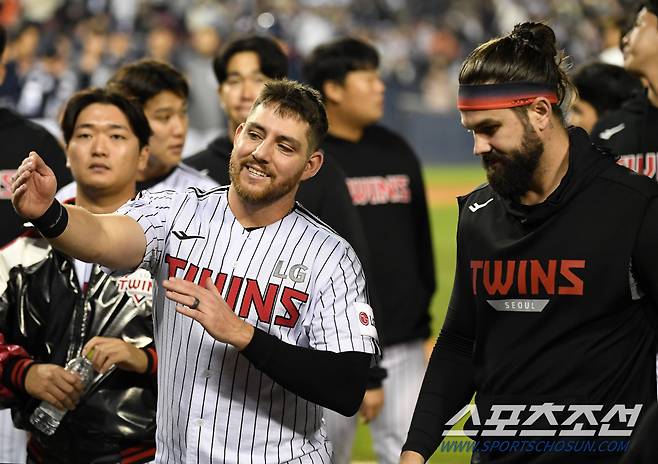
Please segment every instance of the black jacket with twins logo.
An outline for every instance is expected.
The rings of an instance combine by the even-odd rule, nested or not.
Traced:
[[[526,206],[500,198],[488,184],[459,199],[457,268],[452,296],[445,322],[433,353],[405,448],[429,456],[441,443],[446,425],[475,395],[477,413],[464,428],[472,431],[476,444],[472,462],[487,463],[614,463],[619,462],[635,423],[656,400],[655,316],[658,310],[658,246],[658,184],[615,163],[614,157],[594,146],[581,128],[570,129],[569,169],[559,186],[542,204]]]

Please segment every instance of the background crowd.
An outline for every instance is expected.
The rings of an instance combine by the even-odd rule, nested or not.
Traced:
[[[621,65],[621,55],[618,45],[631,0],[530,1],[524,0],[253,0],[246,1],[210,0],[5,0],[0,3],[0,21],[9,31],[10,39],[5,56],[7,75],[0,89],[0,105],[15,108],[20,113],[53,127],[63,103],[77,90],[93,85],[103,85],[119,66],[140,57],[151,57],[167,61],[182,70],[192,84],[189,102],[190,130],[185,155],[196,152],[225,127],[224,116],[214,97],[217,85],[211,66],[212,58],[227,40],[241,33],[262,33],[278,38],[289,54],[291,78],[300,78],[300,62],[315,46],[334,37],[346,34],[359,36],[375,44],[382,58],[381,71],[387,87],[387,109],[383,123],[404,130],[424,162],[469,161],[469,137],[455,124],[456,74],[465,54],[478,43],[509,31],[514,24],[527,20],[548,20],[576,66],[595,58]],[[441,140],[433,138],[432,134],[450,135]]]

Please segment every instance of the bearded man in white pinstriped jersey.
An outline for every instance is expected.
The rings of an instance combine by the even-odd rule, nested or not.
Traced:
[[[14,208],[22,216],[31,220],[53,245],[77,257],[126,272],[140,266],[150,270],[159,282],[154,307],[156,346],[160,356],[156,463],[228,462],[330,462],[332,452],[323,427],[322,406],[350,416],[357,411],[364,394],[369,364],[380,351],[361,264],[349,244],[293,200],[300,182],[313,176],[321,168],[323,156],[317,149],[327,130],[327,119],[318,92],[293,81],[275,81],[267,84],[244,123],[237,128],[231,162],[231,185],[205,192],[191,187],[185,192],[144,192],[113,215],[96,216],[74,207],[64,206],[53,200],[56,187],[52,173],[36,153],[31,153],[18,170],[12,187]]]

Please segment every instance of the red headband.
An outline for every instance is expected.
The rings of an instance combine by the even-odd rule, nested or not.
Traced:
[[[546,97],[552,105],[558,103],[557,93],[555,85],[523,82],[508,82],[510,83],[465,85],[460,85],[458,97],[458,110],[484,110],[509,108],[528,105],[533,102],[536,97]]]

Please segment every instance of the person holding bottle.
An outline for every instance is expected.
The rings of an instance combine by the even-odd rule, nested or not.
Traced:
[[[119,278],[107,276],[98,265],[80,261],[54,249],[34,229],[0,251],[0,341],[0,377],[0,408],[11,408],[14,425],[31,432],[27,450],[27,463],[66,463],[129,462],[134,464],[152,461],[155,455],[155,426],[157,357],[153,340],[152,301],[153,279],[147,270],[140,270]],[[90,89],[75,94],[68,102],[61,122],[69,164],[76,183],[75,204],[95,213],[111,213],[135,195],[137,173],[146,166],[151,130],[142,110],[119,93],[103,89]],[[88,361],[94,366],[86,387],[84,381],[90,368],[73,367]]]
[[[35,427],[41,432],[48,436],[53,435],[61,423],[61,421],[68,411],[66,408],[60,409],[55,406],[45,398],[31,415],[29,421]],[[66,371],[76,376],[75,383],[82,386],[83,391],[90,384],[94,377],[94,368],[92,363],[93,355],[93,348],[85,355],[74,358],[67,363],[65,367]]]

